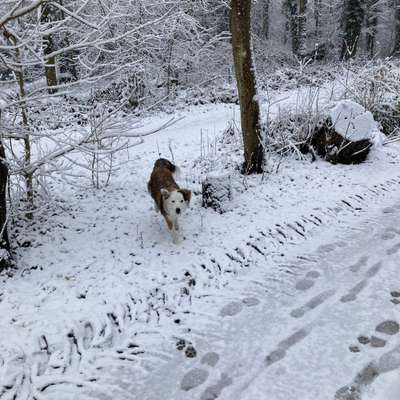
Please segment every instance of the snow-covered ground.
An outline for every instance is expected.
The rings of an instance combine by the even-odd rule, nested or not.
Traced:
[[[145,143],[119,155],[121,169],[107,187],[100,190],[57,184],[54,189],[63,202],[40,216],[41,223],[17,232],[18,240],[28,246],[19,249],[19,268],[11,278],[3,274],[0,286],[0,399],[149,399],[271,399],[300,400],[323,399],[358,399],[358,393],[370,400],[390,399],[385,393],[397,392],[400,361],[399,318],[400,281],[397,262],[400,249],[400,147],[395,144],[373,150],[367,162],[359,166],[334,166],[321,161],[315,162],[270,158],[268,175],[244,178],[233,172],[234,199],[223,215],[201,208],[200,181],[206,171],[222,168],[226,160],[235,160],[234,145],[221,141],[220,136],[229,121],[239,117],[237,106],[213,105],[192,108],[181,113],[185,118],[159,134],[146,138]],[[195,192],[191,208],[181,223],[185,238],[179,246],[174,245],[160,216],[155,214],[146,186],[154,161],[160,156],[171,158],[170,149],[183,172],[180,183]],[[162,117],[149,121],[156,126]]]

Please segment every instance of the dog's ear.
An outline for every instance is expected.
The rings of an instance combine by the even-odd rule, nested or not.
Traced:
[[[191,199],[191,194],[192,194],[190,190],[186,189],[179,189],[179,191],[183,196],[185,201],[189,204]]]
[[[162,195],[163,199],[167,200],[170,196],[170,192],[166,189],[163,188],[160,190]]]

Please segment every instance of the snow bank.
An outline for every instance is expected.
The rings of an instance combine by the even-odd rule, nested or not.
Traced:
[[[365,139],[370,139],[375,146],[381,146],[384,140],[384,135],[380,132],[378,124],[375,120],[371,112],[367,111],[364,107],[359,104],[349,100],[345,100],[339,102],[330,112],[330,116],[336,131],[337,132],[348,139],[353,141]]]

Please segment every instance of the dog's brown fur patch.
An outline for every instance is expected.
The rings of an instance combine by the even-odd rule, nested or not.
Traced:
[[[190,190],[188,189],[178,189],[178,193],[179,192],[183,195],[184,199],[187,203],[190,203],[191,198],[191,194],[192,194]]]

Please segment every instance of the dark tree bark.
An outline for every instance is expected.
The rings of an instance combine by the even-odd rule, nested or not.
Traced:
[[[348,59],[353,58],[357,54],[358,44],[361,33],[363,20],[364,20],[364,10],[362,6],[363,0],[345,0],[342,19],[343,42],[342,47],[341,55],[341,59]]]
[[[367,0],[366,5],[366,18],[365,16],[366,24],[366,49],[369,56],[373,57],[375,53],[376,43],[376,37],[378,29],[378,4],[379,0]]]
[[[56,87],[58,84],[56,62],[56,57],[52,56],[46,60],[45,65],[45,72],[48,90],[49,94],[53,94],[57,92]],[[42,23],[46,23],[56,21],[58,17],[56,14],[56,10],[51,9],[49,5],[45,5],[42,11],[41,20]],[[51,55],[55,50],[55,46],[53,36],[51,34],[43,36],[43,52],[45,56]]]
[[[262,32],[263,36],[267,41],[270,37],[270,0],[265,0],[265,4],[263,4],[263,8],[262,25]]]
[[[75,59],[78,59],[79,53],[77,50],[70,50],[72,51],[67,51],[63,54],[59,56],[58,65],[60,75],[59,79],[59,83],[74,82],[78,81],[79,77],[76,63]],[[60,39],[59,48],[66,48],[70,47],[70,39],[68,34],[64,34]],[[63,6],[67,6],[69,2],[65,0],[59,0],[59,4]],[[66,19],[64,11],[59,10],[61,20]],[[101,5],[100,1],[98,5]]]
[[[315,37],[316,41],[319,41],[321,37],[321,24],[322,4],[322,0],[315,0],[314,8],[315,28]]]
[[[10,246],[8,237],[7,226],[7,190],[8,170],[7,165],[5,161],[5,152],[0,138],[0,270],[5,268],[9,266],[10,262]]]
[[[298,22],[297,41],[298,45],[297,52],[296,54],[300,56],[300,55],[304,54],[305,50],[306,33],[307,17],[307,0],[299,0],[298,5],[299,9],[298,16]]]
[[[295,55],[298,50],[298,43],[297,39],[298,39],[297,33],[298,27],[298,21],[297,17],[298,11],[297,4],[297,0],[284,0],[283,7],[283,12],[286,19],[284,44],[288,43],[290,37],[291,43],[292,51]]]
[[[262,136],[260,124],[260,113],[259,104],[257,98],[255,71],[252,58],[250,17],[251,13],[251,0],[231,0],[230,26],[232,37],[232,44],[234,64],[240,104],[241,118],[241,124],[244,147],[244,156],[245,160],[243,168],[243,172],[247,174],[260,173],[263,171],[264,158],[264,149],[262,141]]]
[[[394,30],[394,38],[393,55],[399,55],[400,53],[400,0],[394,0],[395,23]]]
[[[307,17],[306,13],[307,9],[307,0],[285,0],[283,4],[283,11],[286,17],[287,22],[286,25],[287,34],[290,34],[291,40],[292,50],[293,54],[300,57],[305,51],[306,27]]]

